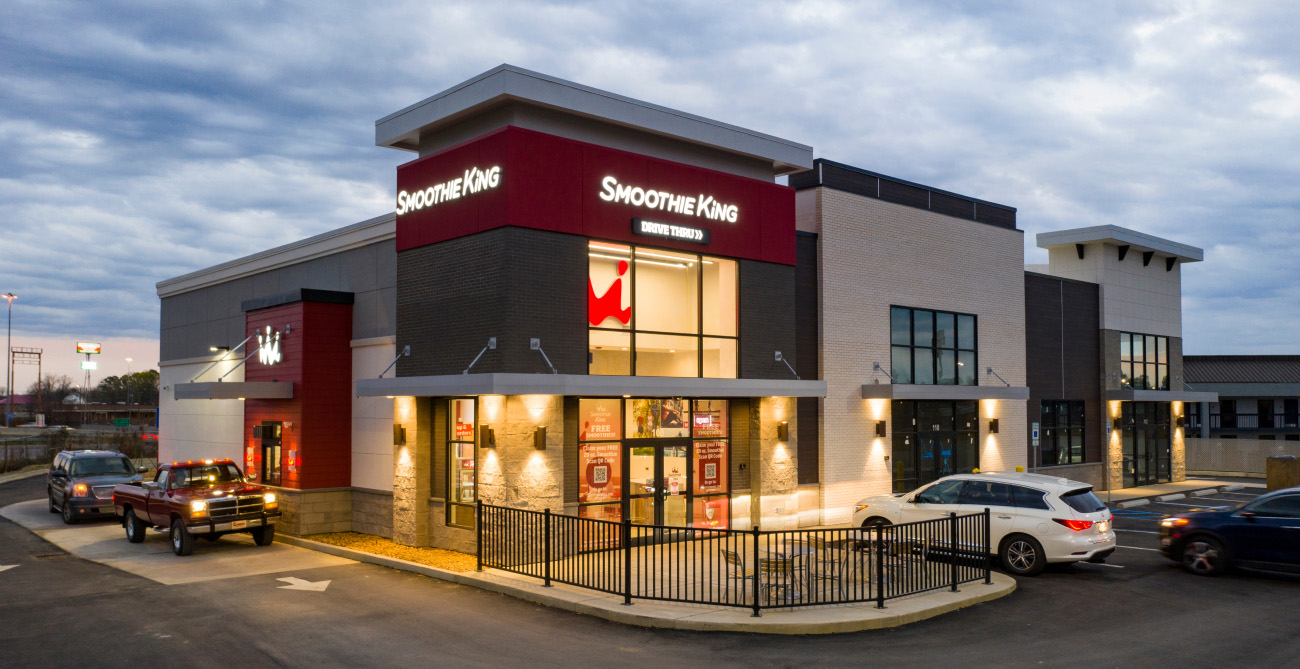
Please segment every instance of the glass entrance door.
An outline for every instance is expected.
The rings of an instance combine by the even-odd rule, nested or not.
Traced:
[[[628,516],[633,524],[646,524],[683,527],[688,525],[688,495],[691,489],[691,470],[689,462],[690,440],[643,440],[627,446],[627,470],[625,479],[628,483],[627,494]]]
[[[1170,481],[1172,456],[1171,429],[1169,422],[1169,403],[1129,402],[1123,405],[1121,416],[1122,432],[1123,461],[1125,472],[1125,482],[1128,488]]]

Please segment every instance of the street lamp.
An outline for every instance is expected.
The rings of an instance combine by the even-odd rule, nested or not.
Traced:
[[[125,360],[127,364],[127,374],[125,386],[126,386],[126,401],[128,408],[131,404],[130,398],[131,368],[131,363],[133,359],[128,356]]]
[[[12,293],[6,293],[1,296],[8,301],[8,321],[6,355],[6,378],[7,406],[5,418],[5,426],[9,427],[12,410],[12,352],[12,301],[18,297]]]

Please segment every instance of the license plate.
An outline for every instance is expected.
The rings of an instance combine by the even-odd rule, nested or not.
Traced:
[[[1100,533],[1106,533],[1110,528],[1110,523],[1106,521],[1102,521],[1097,524],[1099,534]]]
[[[232,529],[243,529],[247,527],[249,521],[244,520],[240,521],[232,521]]]

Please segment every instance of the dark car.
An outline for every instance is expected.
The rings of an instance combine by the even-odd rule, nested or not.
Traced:
[[[47,475],[47,494],[50,513],[61,513],[65,523],[72,524],[82,518],[115,517],[112,495],[115,484],[142,480],[140,474],[148,468],[134,466],[130,460],[120,452],[103,450],[61,451],[55,458]]]
[[[1198,509],[1165,517],[1160,522],[1160,544],[1162,553],[1168,558],[1182,563],[1187,570],[1195,574],[1211,576],[1221,574],[1231,566],[1300,573],[1300,487],[1275,491],[1235,506]]]

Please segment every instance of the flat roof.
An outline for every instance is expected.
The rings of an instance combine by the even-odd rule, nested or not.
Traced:
[[[418,149],[420,135],[453,125],[498,106],[514,102],[522,102],[637,130],[667,138],[771,162],[776,175],[810,169],[814,153],[810,146],[524,69],[508,64],[503,64],[376,121],[375,134],[377,146],[413,151]]]
[[[1187,262],[1203,261],[1203,250],[1199,248],[1114,225],[1096,226],[1063,230],[1038,234],[1036,238],[1038,248],[1048,248],[1100,242],[1122,246],[1126,245],[1141,251],[1152,251],[1164,257],[1175,257]]]

